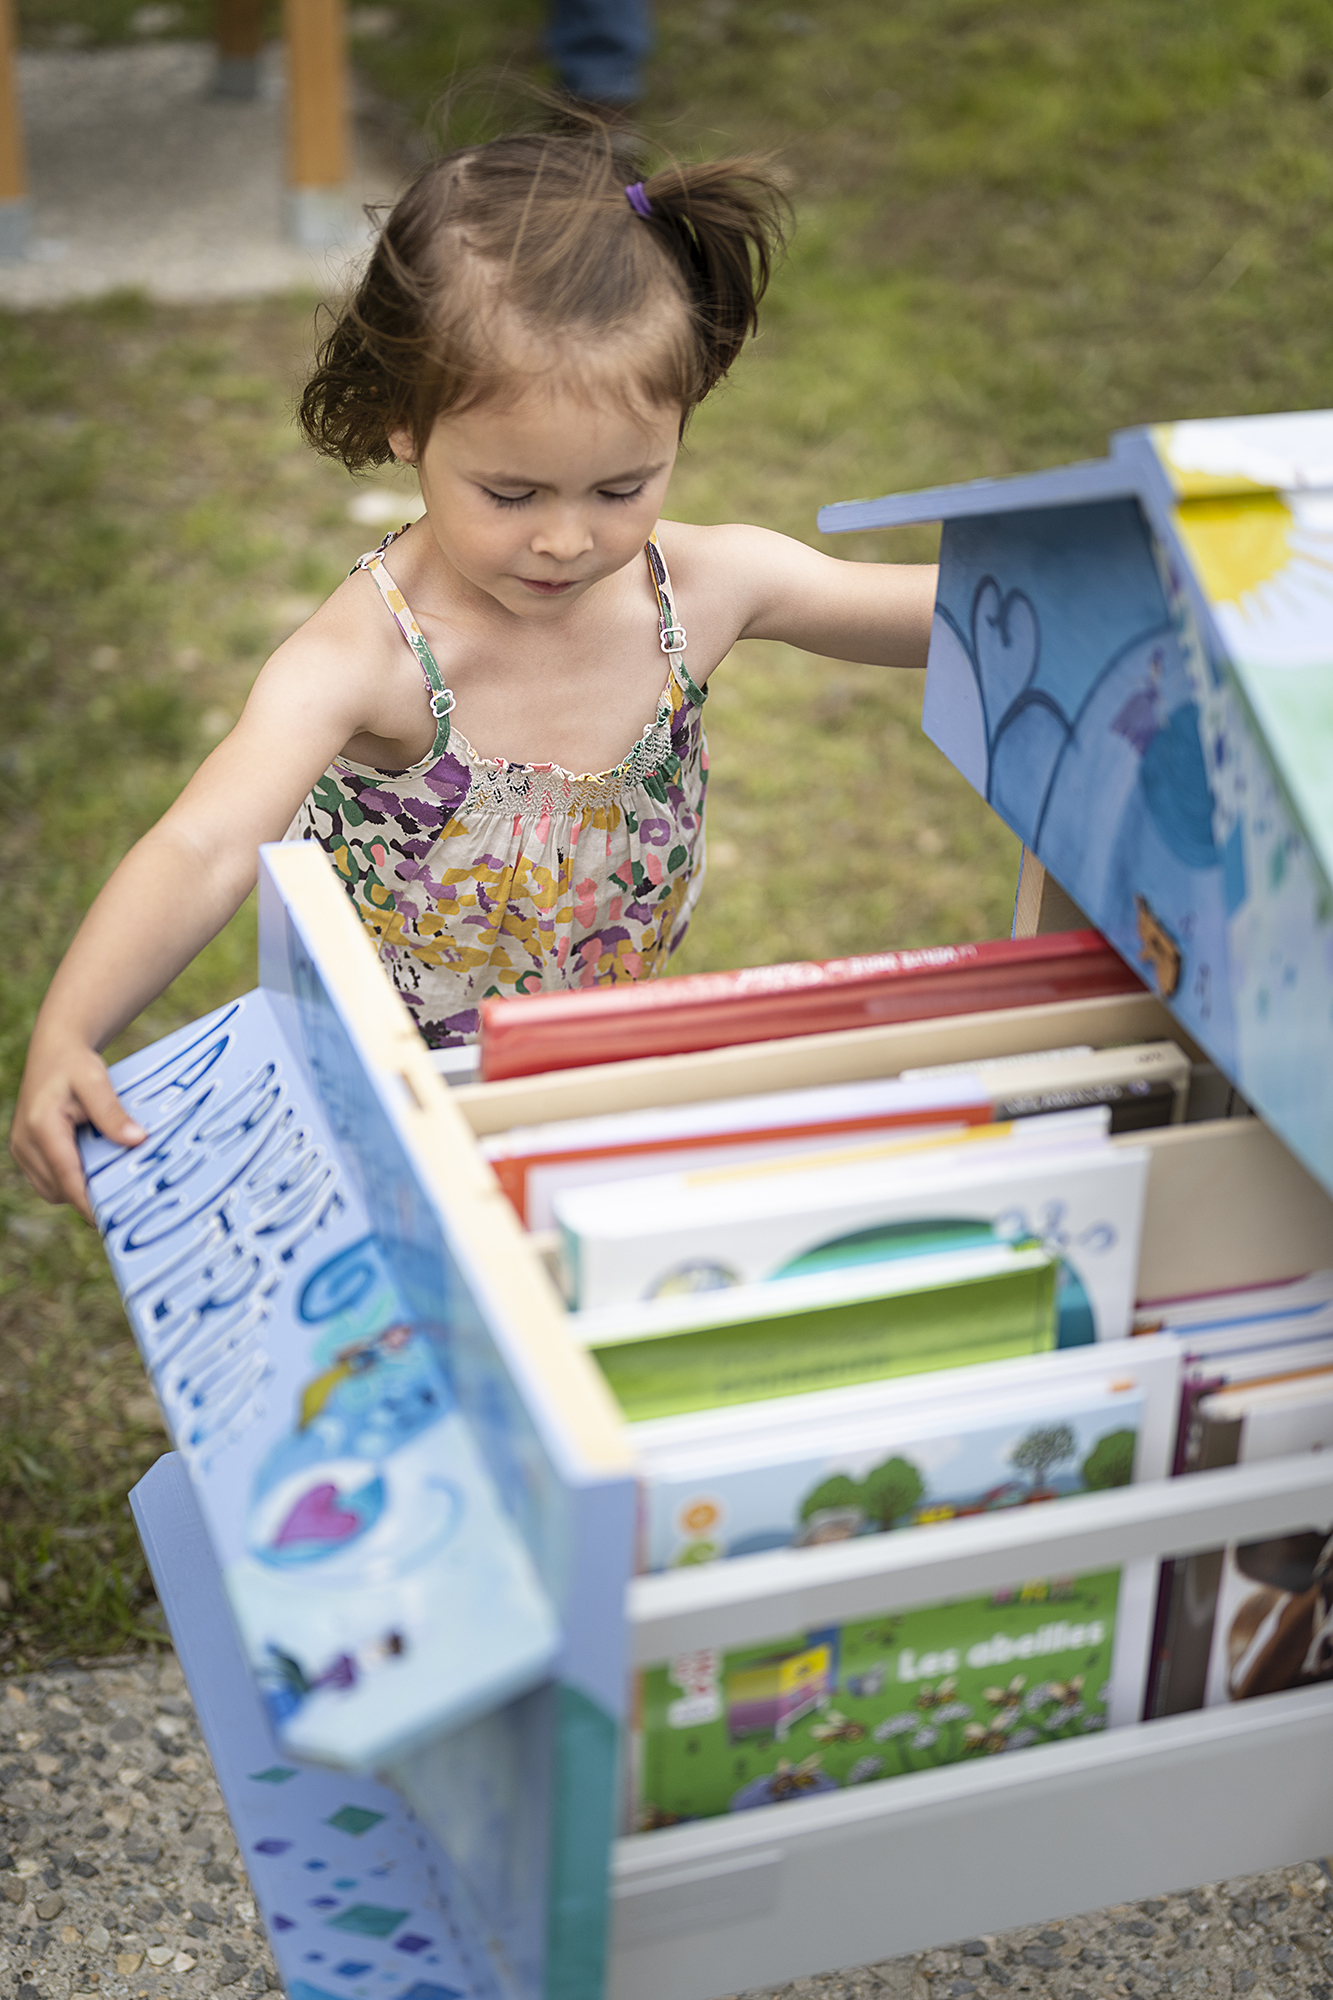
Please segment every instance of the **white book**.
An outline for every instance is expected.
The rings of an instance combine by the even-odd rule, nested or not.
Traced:
[[[608,1185],[566,1193],[556,1203],[568,1297],[580,1309],[789,1278],[819,1270],[988,1241],[1040,1244],[1061,1260],[1060,1345],[1124,1336],[1130,1329],[1148,1166],[1146,1151],[1102,1144],[1105,1112],[1029,1120],[914,1147],[866,1147],[853,1156],[723,1173],[660,1176],[624,1187]],[[1067,1143],[1052,1144],[1051,1124],[1069,1127]]]
[[[569,1189],[617,1180],[747,1164],[854,1146],[876,1131],[892,1130],[902,1139],[979,1124],[1107,1105],[1113,1131],[1177,1121],[1184,1115],[1191,1065],[1174,1043],[1164,1042],[1098,1050],[1085,1047],[907,1072],[896,1078],[703,1101],[517,1127],[484,1139],[479,1144],[527,1226],[537,1231],[554,1226],[554,1197]]]
[[[1326,1450],[1333,1445],[1333,1365],[1326,1365],[1284,1380],[1241,1385],[1211,1392],[1199,1401],[1199,1418],[1217,1424],[1237,1424],[1238,1430],[1235,1464],[1251,1463],[1299,1452]]]
[[[1188,1329],[1178,1333],[1168,1329],[1180,1342],[1186,1362],[1197,1377],[1215,1367],[1231,1381],[1293,1372],[1320,1364],[1312,1356],[1333,1341],[1333,1307],[1299,1318],[1283,1318]]]

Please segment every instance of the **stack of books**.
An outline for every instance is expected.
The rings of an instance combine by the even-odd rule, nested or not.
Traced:
[[[1173,1470],[1180,1475],[1333,1446],[1333,1270],[1291,1282],[1145,1307],[1138,1322],[1160,1339],[1165,1331],[1178,1342],[1182,1374]],[[1269,1541],[1207,1551],[1164,1565],[1153,1644],[1147,1714],[1165,1715],[1333,1679],[1333,1524],[1312,1523],[1304,1532]]]
[[[511,1127],[481,1144],[517,1214],[544,1242],[568,1305],[570,1333],[595,1359],[630,1425],[641,1471],[640,1570],[658,1572],[826,1545],[1168,1476],[1176,1447],[1180,1343],[1172,1332],[1130,1339],[1150,1155],[1131,1135],[1185,1117],[1192,1065],[1173,1042],[1100,1050],[1079,1046],[874,1080]],[[627,1825],[644,1830],[1051,1741],[1138,1719],[1147,1666],[1156,1573],[1140,1564],[1131,1571],[1033,1580],[1022,1589],[826,1629],[779,1634],[756,1648],[695,1651],[640,1678]],[[619,996],[596,995],[597,1037],[576,1028],[581,996],[563,996],[545,1024],[531,1007],[488,1015],[487,1072],[555,1066],[553,1035],[567,1022],[566,1060],[633,1052],[603,1030]],[[690,1047],[707,1046],[712,1014],[738,1008],[740,975],[690,1002],[690,980],[627,993],[626,1021]],[[779,967],[769,994],[747,994],[757,1032],[772,1031],[775,1004],[820,1007],[811,1032],[879,985],[904,999],[910,972],[801,982]],[[946,974],[970,1006],[994,973],[983,953],[931,969],[933,1012]],[[1043,977],[1101,963],[1082,939],[1045,957]]]

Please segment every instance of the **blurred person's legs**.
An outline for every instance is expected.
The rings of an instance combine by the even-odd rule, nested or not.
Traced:
[[[633,106],[641,94],[640,66],[653,45],[651,0],[550,0],[547,46],[561,83],[570,96],[599,107],[616,108]]]

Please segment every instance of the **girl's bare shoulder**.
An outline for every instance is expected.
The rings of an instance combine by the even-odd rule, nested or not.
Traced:
[[[677,568],[699,582],[714,581],[727,575],[738,556],[756,559],[767,544],[784,540],[769,530],[748,524],[700,524],[664,519],[657,524],[656,536],[674,576]]]
[[[768,529],[748,524],[699,525],[665,520],[659,523],[657,537],[671,575],[679,615],[691,633],[692,648],[696,627],[716,661],[751,628],[760,609],[770,601],[776,579],[789,572],[793,564],[812,561],[812,552],[803,544]]]
[[[273,659],[291,659],[294,664],[336,672],[339,678],[373,684],[406,662],[420,677],[412,653],[372,577],[358,568],[342,581],[315,611],[277,650]]]
[[[264,668],[258,685],[300,694],[313,705],[337,716],[348,737],[364,733],[388,740],[413,739],[425,730],[421,669],[369,573],[357,569],[344,579],[310,618],[279,646]]]

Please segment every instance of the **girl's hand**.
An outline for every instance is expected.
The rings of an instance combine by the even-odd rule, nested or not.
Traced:
[[[88,1221],[94,1219],[74,1132],[85,1121],[114,1143],[134,1147],[147,1136],[121,1105],[97,1050],[107,1045],[185,966],[233,915],[255,882],[257,847],[282,837],[303,797],[345,743],[361,729],[384,733],[384,684],[393,688],[405,654],[410,670],[403,675],[420,717],[429,715],[417,664],[379,605],[372,583],[360,576],[357,596],[350,581],[264,668],[237,725],[211,753],[166,815],[142,837],[103,886],[56,974],[36,1022],[11,1134],[11,1153],[35,1189],[49,1202],[69,1201]],[[388,663],[379,677],[366,666]]]
[[[70,1202],[90,1223],[94,1219],[75,1134],[78,1125],[89,1122],[107,1139],[125,1146],[139,1145],[147,1137],[145,1130],[129,1117],[115,1092],[102,1059],[92,1049],[77,1043],[63,1050],[44,1051],[33,1045],[24,1075],[10,1137],[11,1153],[34,1188],[48,1203]]]

